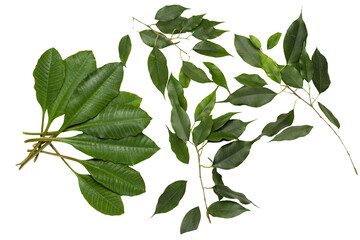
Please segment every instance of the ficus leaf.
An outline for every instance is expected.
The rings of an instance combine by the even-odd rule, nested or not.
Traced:
[[[195,146],[197,146],[205,141],[210,134],[211,133],[212,125],[212,117],[210,116],[205,116],[201,121],[198,126],[194,128],[192,132],[193,138],[193,142]]]
[[[184,25],[187,21],[189,19],[180,16],[176,18],[168,21],[158,21],[156,25],[161,32],[167,34],[175,34],[183,32],[182,29]]]
[[[256,67],[261,68],[262,66],[260,59],[260,50],[254,46],[250,40],[250,39],[240,35],[235,35],[235,37],[234,44],[237,52],[244,61],[252,66]]]
[[[187,101],[185,97],[184,98],[184,93],[183,88],[178,80],[174,78],[172,74],[171,74],[167,85],[168,93],[169,98],[172,105],[178,105],[182,107],[186,112],[187,109]]]
[[[260,88],[268,84],[258,75],[256,74],[242,74],[234,78],[238,81],[238,82],[246,86],[252,87],[256,87]]]
[[[269,50],[275,47],[278,43],[280,39],[282,34],[279,32],[278,32],[274,34],[269,37],[267,43],[267,49]]]
[[[211,204],[208,209],[208,213],[214,217],[227,218],[232,218],[237,216],[249,210],[245,208],[239,204],[235,202],[231,201],[218,201]]]
[[[212,131],[216,131],[217,130],[226,124],[231,118],[233,116],[239,112],[229,112],[225,114],[220,116],[217,118],[213,120],[213,122]]]
[[[227,31],[214,28],[214,26],[215,26],[221,23],[222,22],[211,21],[207,19],[203,19],[200,24],[195,30],[192,35],[196,38],[200,40],[204,40],[213,39],[218,37],[222,35],[222,34]]]
[[[139,107],[142,101],[142,98],[133,93],[122,91],[120,91],[117,97],[116,97],[108,104],[111,105],[119,105],[117,104],[126,105],[130,105],[134,107]]]
[[[187,88],[189,85],[191,80],[190,77],[189,77],[184,73],[183,68],[182,66],[179,73],[179,81],[181,85],[183,88]]]
[[[151,30],[144,30],[139,33],[142,40],[145,44],[151,47],[156,47],[160,49],[164,48],[168,46],[172,45],[172,42],[167,39],[163,38],[164,37],[159,36]]]
[[[155,16],[155,19],[161,21],[169,21],[174,19],[180,16],[187,8],[184,7],[179,5],[167,5],[158,10]]]
[[[174,105],[171,112],[171,124],[175,132],[176,136],[177,136],[184,141],[188,141],[189,140],[190,132],[191,125],[190,120],[186,112],[183,108],[178,105]]]
[[[298,138],[303,137],[309,134],[313,127],[308,125],[305,125],[301,126],[292,126],[287,128],[274,137],[271,141],[278,141],[293,140]]]
[[[201,218],[200,208],[198,207],[196,207],[187,212],[182,221],[180,229],[180,234],[181,234],[195,230],[198,228]]]
[[[119,45],[119,56],[121,61],[124,66],[126,66],[127,61],[131,51],[132,43],[131,45],[131,40],[129,36],[130,35],[126,35],[120,40]]]
[[[221,70],[214,64],[210,62],[204,62],[203,64],[207,67],[212,77],[213,82],[229,91],[225,77]]]
[[[182,29],[183,32],[187,32],[192,31],[197,27],[199,26],[202,21],[203,17],[206,14],[201,14],[203,15],[196,15],[191,17],[184,22]]]
[[[288,85],[292,87],[298,88],[302,88],[303,84],[303,79],[302,77],[296,68],[290,65],[286,65],[281,72],[281,76],[283,81]]]
[[[312,80],[314,72],[313,65],[313,64],[306,50],[305,43],[300,57],[299,63],[300,71],[302,78],[309,82]]]
[[[213,167],[224,169],[232,169],[238,166],[245,160],[249,153],[252,145],[252,142],[240,141],[234,141],[223,146],[219,149],[215,155],[213,163]]]
[[[239,192],[234,191],[228,187],[222,184],[218,185],[215,185],[213,188],[217,193],[226,198],[239,200],[240,203],[244,204],[248,204],[252,203],[245,195]]]
[[[171,147],[172,150],[175,154],[178,160],[186,164],[190,163],[189,162],[189,153],[188,148],[185,141],[181,139],[173,133],[168,129],[169,135],[169,140]]]
[[[193,47],[193,50],[198,53],[206,56],[215,57],[224,57],[230,55],[223,47],[215,43],[208,41],[202,41],[198,43]]]
[[[222,178],[222,175],[218,173],[217,168],[213,168],[212,173],[212,178],[215,185],[224,185]],[[223,196],[218,193],[217,192],[213,187],[214,194],[215,193],[218,197],[219,202],[223,197]]]
[[[321,110],[325,115],[331,123],[332,123],[338,128],[340,128],[340,124],[338,120],[331,111],[322,104],[319,101],[318,103],[319,107]]]
[[[149,56],[148,61],[148,70],[153,83],[159,91],[160,91],[163,95],[168,81],[168,73],[167,62],[166,58],[160,50],[156,47],[154,47]]]
[[[211,81],[207,76],[203,70],[197,67],[192,63],[191,62],[183,61],[182,69],[185,75],[187,76],[191,79],[195,81],[200,83],[204,83],[211,82]]]
[[[265,54],[261,52],[260,53],[260,58],[262,66],[262,67],[269,78],[273,80],[278,83],[281,83],[281,75],[280,70],[276,63],[275,64],[274,60],[269,57]]]
[[[290,126],[293,122],[294,118],[294,110],[292,110],[287,113],[283,114],[280,114],[277,118],[275,122],[272,122],[266,125],[262,131],[262,135],[268,136],[270,137],[275,135],[279,132],[286,127]]]
[[[194,114],[195,121],[199,121],[206,117],[210,115],[211,112],[215,105],[216,101],[216,93],[217,89],[215,89],[212,93],[203,99],[197,106],[195,110],[195,116]]]
[[[249,38],[251,42],[256,48],[261,49],[261,43],[259,39],[252,35],[250,35]]]
[[[237,106],[245,105],[253,107],[259,107],[264,105],[270,102],[276,95],[276,93],[271,90],[267,88],[257,88],[245,86],[240,88],[231,94],[229,96],[225,101],[225,102],[229,102],[233,104],[234,105],[239,105]]]
[[[155,211],[153,215],[161,213],[165,213],[170,211],[176,207],[177,206],[184,195],[186,190],[186,184],[187,182],[183,180],[179,180],[172,183],[172,184],[168,185],[164,191],[160,196],[157,203]]]
[[[223,140],[227,140],[228,141],[236,139],[245,131],[246,127],[249,123],[250,122],[244,122],[240,120],[236,119],[232,120],[230,120],[223,125],[222,127],[215,131],[212,131],[210,135],[209,135],[207,139],[212,142],[219,142]]]
[[[330,85],[330,78],[328,72],[328,64],[326,58],[322,55],[318,49],[316,49],[312,57],[313,69],[314,70],[313,77],[313,82],[315,86],[319,93],[321,93],[327,90]]]

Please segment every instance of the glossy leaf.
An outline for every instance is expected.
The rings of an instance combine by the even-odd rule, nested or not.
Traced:
[[[193,143],[197,146],[205,141],[210,134],[211,133],[212,125],[212,121],[213,123],[211,116],[207,116],[202,119],[198,126],[194,128],[192,132],[193,138]]]
[[[195,121],[199,121],[206,117],[210,115],[211,112],[215,105],[216,101],[216,90],[218,89],[215,89],[212,93],[203,99],[197,106],[195,110],[195,114],[194,115]]]
[[[180,16],[187,8],[184,7],[179,5],[167,5],[158,10],[154,18],[160,21],[167,21],[172,20]]]
[[[186,144],[186,142],[178,137],[168,129],[169,135],[169,140],[171,147],[172,150],[175,154],[178,160],[186,164],[190,163],[189,162],[189,153],[188,148]]]
[[[315,86],[319,93],[321,93],[327,90],[330,85],[330,78],[328,72],[328,64],[326,58],[322,55],[318,49],[316,49],[312,57],[313,68],[314,70],[313,78],[313,82]]]
[[[266,125],[262,131],[262,135],[268,136],[270,137],[275,135],[283,129],[289,126],[293,123],[294,117],[294,110],[292,110],[287,113],[283,114],[280,114],[277,118],[275,122],[272,122]]]
[[[239,112],[230,112],[228,113],[227,113],[218,117],[219,118],[214,119],[213,122],[212,131],[216,131],[217,130],[226,124],[231,118],[233,116]]]
[[[35,68],[33,74],[35,81],[34,87],[36,91],[36,96],[39,103],[41,106],[43,114],[56,98],[62,86],[64,80],[65,74],[65,68],[64,63],[59,53],[55,48],[51,48],[44,52],[39,59]]]
[[[217,130],[211,132],[207,139],[212,142],[219,142],[223,140],[227,140],[228,141],[236,139],[245,131],[246,127],[249,123],[250,122],[244,122],[240,120],[236,119],[232,120],[230,120],[223,126]]]
[[[235,141],[221,147],[217,152],[215,155],[213,163],[213,167],[224,169],[232,169],[238,166],[245,160],[249,153],[252,145],[252,142],[240,141]]]
[[[186,181],[181,180],[173,183],[167,186],[163,193],[160,196],[158,200],[154,214],[165,213],[170,211],[176,207],[177,206],[184,195],[186,190]]]
[[[81,51],[71,56],[70,56],[64,60],[65,68],[65,76],[63,84],[56,98],[53,102],[48,109],[49,122],[51,123],[55,118],[64,114],[66,107],[79,83],[85,79],[88,75],[96,70],[96,61],[92,51]]]
[[[301,75],[298,70],[294,67],[290,65],[287,65],[281,72],[282,80],[288,85],[292,87],[298,88],[302,88],[303,84],[303,79]]]
[[[232,199],[236,199],[239,200],[240,203],[244,204],[248,204],[252,203],[245,195],[239,192],[234,191],[229,188],[230,187],[224,186],[223,184],[221,185],[216,185],[213,187],[214,191],[215,191],[222,196],[226,198]]]
[[[214,64],[210,62],[204,62],[203,64],[207,67],[212,77],[213,82],[222,87],[228,90],[229,91],[225,77],[221,70]]]
[[[127,166],[119,164],[115,164],[111,162],[93,159],[94,160],[77,161],[84,166],[95,180],[107,188],[116,193],[122,195],[133,196],[141,194],[145,192],[145,184],[139,172]]]
[[[151,30],[144,30],[139,33],[142,40],[145,44],[151,47],[155,47],[155,46],[160,49],[172,45],[171,41],[160,36],[159,36]]]
[[[258,75],[256,74],[242,74],[234,78],[238,81],[238,82],[246,86],[253,87],[261,88],[262,87],[268,84]]]
[[[275,47],[278,43],[280,39],[282,34],[279,32],[276,33],[269,37],[268,41],[267,42],[267,49],[269,50]]]
[[[184,98],[184,93],[183,88],[178,80],[173,77],[173,75],[171,75],[169,79],[167,88],[168,90],[168,95],[172,105],[177,105],[181,106],[186,112],[187,106],[187,101],[185,97]]]
[[[123,65],[120,63],[109,63],[98,69],[81,82],[76,89],[70,99],[66,109],[64,122],[60,130],[63,130],[70,126],[84,122],[94,117],[113,99],[118,95],[120,86],[123,78]]]
[[[94,180],[91,176],[87,175],[77,174],[80,190],[82,194],[89,204],[98,211],[104,214],[109,215],[120,215],[124,213],[124,207],[120,195],[116,194]]]
[[[204,40],[213,39],[218,37],[222,35],[222,34],[227,31],[214,28],[214,26],[215,26],[221,23],[222,22],[211,21],[207,19],[203,19],[199,26],[197,27],[193,33],[193,36],[198,39],[200,40]]]
[[[215,57],[224,57],[230,55],[223,47],[215,43],[208,41],[202,41],[198,43],[193,47],[193,50],[198,53],[206,56]]]
[[[148,70],[150,74],[152,81],[158,90],[159,90],[163,95],[168,81],[168,74],[167,61],[165,57],[161,51],[156,47],[151,51],[151,52],[148,59]]]
[[[331,123],[332,123],[338,128],[340,128],[340,124],[338,120],[331,111],[322,104],[319,101],[318,103],[319,107],[321,110],[325,115]]]
[[[284,42],[283,46],[286,60],[288,64],[296,63],[299,62],[304,43],[306,42],[307,36],[307,31],[306,26],[302,18],[302,14],[301,14],[298,19],[293,22],[288,29],[284,38]]]
[[[270,102],[277,94],[271,90],[267,88],[257,88],[244,86],[237,90],[228,97],[225,101],[225,102],[229,102],[233,104],[234,105],[239,105],[237,106],[245,105],[253,107],[259,107],[264,105]]]
[[[191,125],[190,120],[185,110],[178,105],[174,105],[171,112],[171,124],[177,136],[184,141],[188,141],[189,140],[190,132]]]
[[[237,216],[249,210],[245,208],[239,204],[235,202],[231,201],[218,201],[211,204],[208,209],[208,213],[214,217],[227,218],[232,218]]]
[[[212,173],[212,178],[214,182],[215,185],[224,185],[222,178],[222,175],[218,173],[217,169],[215,168],[213,168]],[[223,197],[223,196],[218,193],[217,192],[213,187],[214,194],[215,193],[218,197],[219,202]]]
[[[117,97],[116,97],[110,102],[108,106],[111,105],[116,105],[120,104],[125,105],[130,105],[134,107],[139,107],[142,101],[142,98],[133,93],[122,91],[120,91]]]
[[[313,127],[312,126],[304,125],[302,126],[294,126],[287,128],[274,137],[271,141],[278,141],[293,140],[298,138],[303,137],[309,134]]]
[[[280,70],[276,63],[275,64],[274,60],[269,57],[265,54],[261,52],[260,55],[260,56],[262,67],[266,73],[268,77],[278,83],[281,83],[281,75]]]
[[[261,41],[260,43],[259,39],[252,35],[250,35],[249,38],[251,42],[253,45],[254,46],[259,49],[261,49]]]
[[[197,27],[199,26],[202,21],[203,17],[206,14],[201,14],[203,15],[196,15],[191,17],[184,22],[182,29],[183,32],[187,32],[192,31]]]
[[[161,32],[167,34],[175,34],[184,32],[182,30],[184,25],[187,21],[189,19],[180,16],[174,19],[167,21],[158,21],[156,25]]]
[[[131,45],[131,40],[129,36],[130,35],[126,35],[120,40],[119,45],[119,56],[121,61],[124,66],[126,66],[127,61],[131,51],[132,43]]]
[[[78,130],[90,135],[101,138],[105,138],[118,139],[130,136],[134,136],[142,132],[147,126],[150,122],[151,118],[146,112],[139,108],[128,105],[114,104],[109,105],[95,117],[86,122],[72,127],[67,130]]]
[[[211,81],[207,76],[203,70],[197,67],[192,63],[191,62],[183,61],[182,69],[185,75],[187,76],[191,79],[195,81],[200,83],[204,83],[211,82]]]
[[[235,35],[235,37],[234,44],[237,52],[244,61],[249,64],[255,67],[261,68],[262,66],[260,58],[260,50],[255,47],[252,43],[249,38],[239,35]]]
[[[199,207],[195,207],[188,212],[187,213],[184,217],[181,224],[180,230],[180,234],[181,234],[195,230],[198,228],[201,219],[201,215]]]
[[[307,52],[306,53],[305,43],[300,57],[299,63],[300,71],[302,78],[309,82],[312,80],[314,72],[313,65],[313,64]]]
[[[59,138],[57,140],[71,145],[80,151],[86,154],[95,158],[122,164],[129,165],[134,165],[150,157],[159,150],[159,147],[149,138],[145,135],[141,134],[133,137],[128,137],[120,139],[102,139],[88,135],[84,134],[80,134],[72,137],[64,138]]]
[[[190,77],[189,77],[184,73],[183,68],[182,66],[179,73],[179,81],[181,85],[183,88],[187,88],[189,85],[191,80]]]

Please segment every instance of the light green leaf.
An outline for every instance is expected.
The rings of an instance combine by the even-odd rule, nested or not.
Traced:
[[[195,110],[195,116],[194,114],[195,121],[199,121],[204,118],[210,115],[211,112],[215,105],[216,101],[216,90],[218,89],[215,89],[212,93],[203,99],[197,106]]]
[[[133,93],[122,91],[120,91],[117,97],[116,97],[110,102],[108,106],[111,105],[120,105],[118,104],[126,105],[130,105],[134,107],[139,107],[142,101],[142,98]]]
[[[232,169],[238,166],[245,160],[249,153],[252,145],[252,142],[240,141],[234,141],[223,146],[219,149],[215,155],[213,163],[213,167],[224,169]]]
[[[156,47],[154,47],[149,56],[148,61],[148,70],[150,74],[152,81],[158,90],[163,94],[164,94],[168,79],[168,74],[167,61],[165,57],[161,51]]]
[[[214,64],[210,62],[204,62],[203,64],[207,67],[212,77],[213,82],[229,91],[225,77],[221,70]]]
[[[155,47],[155,46],[160,49],[164,48],[168,46],[172,45],[172,42],[167,39],[166,39],[161,36],[159,36],[151,30],[144,30],[139,33],[142,40],[145,44],[151,47]]]
[[[267,42],[267,49],[269,50],[275,47],[278,43],[280,39],[282,34],[279,32],[276,33],[269,37],[268,41]]]
[[[287,128],[274,137],[271,141],[278,141],[293,140],[298,138],[303,137],[309,134],[313,127],[308,125],[305,125],[301,126],[294,126]]]
[[[270,102],[277,94],[271,90],[266,88],[256,88],[244,86],[240,88],[230,95],[225,101],[225,102],[229,102],[233,104],[234,105],[239,105],[237,106],[245,105],[253,107],[259,107],[264,105]]]
[[[196,208],[191,209],[184,217],[181,224],[180,230],[180,234],[181,234],[195,230],[198,228],[201,219],[201,215],[199,207],[194,207]]]
[[[191,62],[183,61],[182,69],[185,75],[189,77],[191,79],[195,81],[200,83],[204,83],[211,82],[211,81],[207,76],[203,70],[197,67],[193,64]]]
[[[208,209],[208,213],[214,217],[227,218],[232,218],[237,216],[249,210],[245,208],[239,204],[235,202],[231,201],[218,201],[211,204]]]
[[[314,71],[313,78],[313,82],[315,86],[319,93],[321,93],[327,90],[330,85],[330,78],[328,72],[328,64],[326,58],[322,55],[318,49],[316,49],[312,57],[313,67]]]
[[[213,168],[212,173],[212,178],[214,182],[215,185],[224,185],[222,178],[222,175],[219,174],[216,168]],[[218,197],[219,202],[223,197],[222,195],[218,194],[216,190],[213,188],[214,193],[218,196]]]
[[[183,180],[179,180],[167,186],[163,193],[160,196],[158,200],[154,214],[165,213],[170,211],[176,207],[177,206],[184,195],[186,190],[186,184],[187,182]]]
[[[169,140],[171,147],[172,151],[174,152],[178,160],[186,164],[190,163],[189,162],[189,152],[186,144],[183,140],[178,137],[168,129],[169,135]]]
[[[322,104],[319,101],[318,103],[319,107],[321,110],[325,115],[331,123],[332,123],[338,128],[340,128],[340,124],[338,120],[331,111]]]
[[[187,32],[192,31],[197,27],[199,26],[202,21],[203,17],[206,14],[201,14],[203,15],[196,15],[191,17],[185,21],[182,28],[182,32]]]
[[[215,191],[222,196],[226,198],[233,199],[235,199],[239,200],[240,203],[245,204],[249,204],[253,202],[251,201],[243,194],[242,193],[231,190],[230,188],[222,184],[220,185],[216,185],[213,187],[214,191]]]
[[[253,45],[254,46],[259,49],[261,49],[261,43],[259,39],[252,35],[250,35],[249,38],[251,42]]]
[[[119,56],[121,61],[124,66],[126,66],[126,63],[130,54],[132,45],[131,43],[131,39],[130,39],[129,35],[126,35],[120,40],[119,45]]]
[[[183,70],[183,67],[181,67],[179,74],[179,81],[181,85],[183,88],[187,88],[189,85],[191,80],[189,76],[188,78],[187,74],[186,76]]]
[[[260,50],[255,47],[250,40],[250,39],[240,35],[235,35],[235,37],[234,44],[237,52],[244,61],[252,66],[256,67],[261,68],[262,66],[260,59]]]
[[[300,71],[302,78],[309,82],[312,80],[314,72],[313,65],[313,64],[306,50],[305,43],[300,57],[299,63]]]
[[[292,110],[287,113],[283,114],[280,114],[277,118],[275,122],[272,122],[266,125],[262,131],[262,135],[269,136],[269,137],[273,136],[279,132],[286,127],[290,126],[293,122],[294,118],[294,110]]]
[[[275,64],[274,60],[269,57],[265,54],[261,52],[260,51],[260,56],[262,67],[266,73],[268,77],[278,83],[281,83],[281,75],[280,70],[276,63]]]
[[[225,32],[227,32],[225,30],[215,29],[214,26],[215,26],[221,23],[222,22],[211,21],[207,19],[203,19],[199,26],[197,27],[193,33],[193,36],[198,39],[200,40],[204,40],[213,39],[220,36]]]
[[[212,42],[208,41],[202,41],[198,43],[193,47],[193,50],[198,53],[206,56],[215,57],[220,57],[229,56],[230,54],[221,46]]]
[[[172,20],[180,16],[187,8],[184,7],[179,5],[167,5],[158,10],[155,16],[155,19],[161,21],[167,21]]]
[[[292,87],[298,88],[302,88],[303,84],[303,78],[295,67],[288,65],[281,71],[282,80],[288,85]]]
[[[171,123],[176,135],[181,139],[184,141],[188,141],[189,140],[190,132],[191,125],[190,120],[185,110],[178,105],[174,105],[171,112]]]
[[[169,79],[167,88],[168,92],[168,95],[172,105],[177,105],[181,106],[186,112],[187,106],[187,101],[185,97],[184,98],[184,93],[183,88],[178,80],[174,78],[172,74],[171,74]]]
[[[227,123],[231,118],[233,116],[238,113],[240,112],[230,112],[228,113],[227,113],[213,120],[212,132],[213,131],[215,131],[219,129]]]
[[[237,139],[245,130],[249,122],[244,122],[240,120],[236,119],[232,120],[230,120],[223,126],[217,130],[211,132],[207,139],[212,142],[219,142],[225,140],[229,141],[232,140]]]
[[[212,120],[211,116],[207,116],[202,119],[198,126],[194,128],[192,132],[193,138],[193,143],[197,146],[205,141],[210,134],[211,133],[212,125]]]
[[[266,81],[262,79],[259,75],[255,74],[242,74],[234,78],[238,81],[238,82],[246,86],[253,87],[261,88],[262,87],[266,85],[267,85]]]

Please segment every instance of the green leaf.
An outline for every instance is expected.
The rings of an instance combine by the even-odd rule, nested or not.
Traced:
[[[113,99],[118,95],[120,86],[123,78],[123,65],[120,63],[109,63],[98,69],[81,82],[76,89],[70,99],[65,111],[65,117],[64,122],[59,132],[60,132],[70,126],[84,122],[94,117]]]
[[[208,209],[208,213],[214,217],[227,218],[232,218],[237,216],[249,210],[245,208],[239,204],[235,202],[231,201],[218,201],[211,204]]]
[[[191,80],[189,76],[188,78],[187,74],[186,76],[183,70],[183,67],[181,67],[179,74],[179,81],[181,85],[183,88],[187,88],[189,85]]]
[[[225,77],[221,70],[214,64],[210,62],[204,62],[203,64],[207,67],[212,77],[213,82],[229,91]]]
[[[190,132],[191,125],[190,120],[185,110],[178,105],[174,105],[171,112],[171,123],[176,135],[181,139],[184,141],[188,141],[189,140]]]
[[[203,15],[196,15],[191,17],[185,21],[183,26],[182,28],[182,32],[187,32],[192,31],[197,27],[199,26],[202,21],[203,17],[206,14],[201,14]]]
[[[268,84],[258,75],[256,74],[242,74],[234,78],[238,81],[238,82],[246,86],[253,87],[261,88],[262,87]]]
[[[105,138],[118,139],[130,136],[134,136],[142,132],[147,126],[150,122],[151,118],[146,112],[139,108],[128,105],[114,104],[110,104],[95,117],[86,122],[72,127],[67,130],[78,130],[90,135],[101,138]]]
[[[206,56],[215,57],[222,57],[230,55],[223,47],[215,43],[208,41],[202,41],[198,43],[193,47],[193,50],[198,53]]]
[[[161,213],[165,213],[170,211],[176,207],[177,206],[184,195],[186,190],[186,184],[187,182],[183,180],[179,180],[167,186],[163,193],[160,196],[157,203],[156,208],[156,209],[153,215]]]
[[[213,168],[212,173],[212,178],[216,186],[217,185],[224,185],[222,178],[222,177],[218,172],[216,168]],[[213,188],[214,193],[218,196],[219,202],[223,197],[223,196],[217,193],[217,191]]]
[[[250,35],[249,38],[251,42],[253,45],[254,46],[259,49],[261,49],[261,41],[260,43],[259,39],[252,35]]]
[[[252,145],[252,142],[240,141],[235,141],[221,147],[217,152],[215,155],[213,163],[213,167],[224,169],[232,169],[238,166],[245,160],[249,153]]]
[[[233,116],[239,112],[230,112],[228,113],[227,113],[213,120],[212,132],[213,131],[215,131],[219,129],[227,123],[231,118]]]
[[[39,103],[41,106],[43,114],[56,98],[62,86],[64,80],[65,74],[65,68],[64,63],[59,53],[55,48],[51,48],[44,52],[39,59],[35,68],[33,74],[35,81],[34,87],[36,91],[36,96]]]
[[[303,137],[309,134],[313,127],[308,125],[305,125],[301,126],[294,126],[287,128],[274,137],[271,141],[276,141],[293,140],[298,138]]]
[[[326,58],[322,55],[318,49],[316,49],[312,57],[313,67],[314,71],[313,78],[313,82],[315,86],[319,93],[321,93],[327,90],[330,85],[330,78],[328,72],[328,64]]]
[[[267,42],[267,49],[269,50],[275,47],[278,43],[280,39],[282,34],[279,32],[276,33],[269,37],[268,41]]]
[[[212,120],[211,116],[208,116],[203,118],[198,126],[194,128],[192,132],[193,138],[193,143],[197,146],[205,141],[210,134],[211,133],[212,125]]]
[[[152,81],[158,90],[164,95],[164,92],[167,84],[168,78],[168,74],[167,61],[165,57],[161,51],[156,47],[154,47],[149,56],[148,61],[148,70],[150,74]]]
[[[128,137],[120,139],[102,139],[85,134],[81,134],[76,136],[65,138],[57,138],[57,140],[71,145],[80,151],[88,155],[98,159],[101,159],[115,163],[119,163],[127,165],[134,165],[150,157],[160,149],[150,138],[143,134],[139,134],[133,137]]]
[[[295,67],[288,65],[281,71],[282,80],[288,85],[292,87],[298,88],[302,88],[303,86],[303,79],[299,72]]]
[[[272,122],[266,125],[262,131],[262,135],[269,136],[269,137],[273,136],[279,132],[286,127],[290,126],[293,122],[294,118],[294,110],[292,110],[287,113],[283,114],[280,114],[277,118],[275,122]]]
[[[107,188],[116,193],[122,195],[133,196],[141,194],[145,192],[145,184],[139,172],[127,166],[119,164],[115,164],[111,162],[94,159],[93,160],[77,161],[84,166],[95,180]]]
[[[240,88],[230,95],[225,101],[225,102],[229,102],[233,104],[234,105],[239,105],[237,106],[245,105],[253,107],[259,107],[264,105],[270,102],[277,94],[271,90],[267,88],[257,88],[245,86]]]
[[[139,33],[142,40],[145,44],[151,47],[155,47],[155,46],[160,49],[172,45],[172,42],[167,39],[163,38],[164,37],[159,36],[151,30],[144,30]]]
[[[307,31],[306,26],[302,18],[302,14],[301,14],[298,19],[293,22],[288,29],[284,38],[284,42],[283,46],[286,60],[288,65],[289,64],[295,63],[299,62],[304,43],[306,42],[307,36]]]
[[[187,21],[188,19],[181,16],[174,19],[167,21],[158,21],[156,25],[161,32],[167,34],[175,34],[184,32],[182,30],[182,29],[184,25]]]
[[[65,68],[65,76],[63,84],[56,98],[53,102],[48,108],[49,124],[56,118],[64,114],[66,107],[79,83],[85,79],[88,75],[96,70],[96,61],[92,51],[80,51],[64,60]]]
[[[216,101],[216,90],[218,89],[215,89],[212,93],[203,99],[197,106],[195,110],[195,114],[194,115],[195,121],[199,121],[204,118],[210,115],[211,112],[215,105]]]
[[[340,128],[340,124],[338,120],[331,111],[322,104],[319,101],[318,103],[319,107],[321,110],[325,115],[331,123],[332,123],[338,128]]]
[[[305,43],[300,57],[299,63],[300,71],[302,78],[309,82],[312,80],[314,72],[313,65],[312,61],[311,61],[307,52],[306,53]]]
[[[172,151],[174,152],[178,160],[186,164],[190,163],[189,162],[189,152],[186,144],[183,140],[178,137],[168,129],[169,135],[169,140],[171,147]]]
[[[172,74],[171,74],[169,79],[167,88],[168,90],[168,95],[172,105],[177,105],[181,106],[186,112],[187,106],[187,101],[185,97],[184,98],[184,93],[183,88],[178,80],[174,78]]]
[[[94,180],[91,176],[87,175],[77,174],[80,190],[82,194],[89,204],[98,211],[104,214],[109,215],[120,215],[124,213],[124,207],[120,195],[116,194]]]
[[[116,105],[120,104],[125,105],[130,105],[134,107],[139,107],[142,101],[142,98],[133,93],[122,91],[120,91],[120,92],[117,97],[116,97],[110,102],[108,106],[111,105]]]
[[[278,83],[281,83],[281,75],[280,70],[276,63],[275,64],[274,60],[269,57],[265,54],[261,52],[260,55],[260,56],[262,67],[266,73],[268,77]]]
[[[225,32],[227,32],[225,30],[215,29],[214,26],[215,26],[221,23],[222,22],[211,21],[207,19],[203,19],[199,26],[196,28],[192,35],[196,38],[200,40],[204,40],[213,39],[220,36]]]
[[[211,82],[211,81],[207,76],[203,70],[197,67],[192,63],[191,62],[183,61],[182,69],[185,75],[187,76],[191,79],[195,81],[200,83],[204,83]]]
[[[167,21],[172,20],[180,16],[187,8],[184,7],[179,5],[167,5],[158,10],[155,16],[155,19],[161,21]]]
[[[232,120],[230,120],[223,126],[219,129],[211,132],[207,139],[212,142],[219,142],[225,140],[229,141],[232,140],[236,139],[245,131],[246,127],[249,123],[250,122],[244,122],[240,120],[236,119]]]
[[[198,228],[201,219],[201,215],[199,207],[195,207],[188,212],[187,213],[184,217],[181,224],[180,230],[180,234],[181,234],[195,230]]]
[[[235,199],[239,200],[240,203],[245,204],[249,204],[253,202],[251,201],[243,194],[242,193],[231,190],[230,188],[222,184],[220,185],[216,185],[213,187],[214,191],[215,191],[222,196],[226,198],[233,199]]]
[[[119,45],[119,56],[121,61],[124,66],[126,66],[126,63],[130,54],[132,45],[131,42],[129,35],[126,35],[120,40]]]
[[[250,40],[250,39],[240,35],[235,35],[235,37],[234,44],[237,52],[244,61],[252,66],[260,68],[262,67],[262,64],[260,58],[260,50],[255,47]]]

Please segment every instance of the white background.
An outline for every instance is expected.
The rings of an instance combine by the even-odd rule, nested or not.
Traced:
[[[213,224],[209,224],[203,214],[199,230],[179,236],[180,224],[183,216],[190,209],[198,205],[204,211],[194,152],[190,145],[191,162],[188,166],[178,162],[170,149],[165,124],[169,125],[170,106],[152,84],[147,71],[147,58],[151,49],[141,42],[137,32],[146,29],[142,25],[132,22],[132,15],[148,23],[154,23],[153,17],[161,6],[180,2],[162,1],[89,1],[24,1],[13,1],[0,2],[0,55],[1,75],[0,102],[1,106],[0,215],[0,239],[150,239],[214,239],[223,238],[256,240],[269,239],[285,240],[292,239],[360,239],[360,177],[355,175],[345,152],[338,140],[326,125],[303,103],[297,101],[294,125],[310,124],[315,126],[308,137],[289,142],[271,143],[265,138],[255,144],[247,160],[239,168],[222,172],[225,183],[235,190],[244,193],[261,208],[248,207],[253,210],[233,219],[213,219]],[[126,215],[114,217],[102,215],[89,206],[79,191],[76,178],[59,159],[42,155],[35,164],[31,162],[20,171],[14,165],[26,157],[26,150],[32,146],[22,143],[26,138],[21,131],[38,131],[40,127],[41,110],[36,100],[32,72],[40,55],[50,47],[55,47],[64,58],[81,50],[93,50],[99,67],[108,62],[118,61],[117,47],[120,37],[130,34],[133,46],[121,89],[133,92],[144,98],[142,106],[154,119],[145,131],[162,149],[150,159],[136,166],[143,176],[147,184],[147,192],[141,196],[123,198]],[[332,84],[319,100],[334,112],[341,124],[340,132],[352,155],[356,165],[360,168],[360,160],[358,110],[360,82],[358,71],[360,50],[356,44],[360,41],[359,26],[360,18],[356,1],[344,0],[340,1],[182,1],[181,5],[191,8],[185,15],[207,13],[206,18],[226,22],[218,27],[231,30],[214,41],[225,47],[234,57],[215,59],[200,56],[191,51],[191,60],[200,67],[202,61],[213,61],[225,72],[230,89],[234,92],[240,85],[232,78],[242,73],[258,73],[265,77],[264,73],[245,64],[237,54],[233,46],[233,34],[257,36],[266,45],[267,37],[278,31],[284,34],[291,22],[299,16],[301,9],[308,31],[308,50],[311,55],[317,46],[327,58]],[[237,116],[244,121],[255,120],[241,139],[249,140],[257,136],[265,124],[276,119],[277,115],[287,112],[293,107],[295,97],[284,93],[275,98],[271,103],[259,109],[218,104],[214,110],[214,117],[229,111],[241,111]],[[181,179],[188,180],[187,191],[179,206],[169,213],[150,217],[154,211],[157,199],[167,185]],[[212,84],[202,85],[192,82],[185,94],[189,103],[188,115],[193,119],[193,111],[197,103],[215,88]],[[173,47],[163,50],[168,59],[169,70],[177,77],[180,61],[178,50]],[[283,64],[282,37],[279,47],[266,53]],[[69,155],[85,158],[71,147],[59,144],[59,150]],[[206,156],[212,157],[220,145],[210,145],[205,150],[203,164],[207,166]],[[205,186],[212,187],[210,170],[203,169]],[[217,200],[211,190],[206,190],[209,203]],[[188,50],[198,41],[193,40],[180,46]],[[226,96],[225,90],[219,90],[218,99],[223,100]],[[271,83],[270,88],[279,92],[279,87]],[[73,166],[81,172],[82,168]]]

